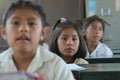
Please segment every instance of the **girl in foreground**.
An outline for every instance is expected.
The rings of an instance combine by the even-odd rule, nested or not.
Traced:
[[[25,71],[30,73],[34,73],[36,76],[37,80],[74,80],[71,71],[67,68],[65,63],[61,58],[49,51],[40,46],[39,45],[40,39],[43,31],[42,30],[45,25],[45,16],[41,7],[41,6],[28,1],[21,1],[19,0],[19,1],[12,3],[9,8],[5,14],[3,21],[3,27],[2,32],[1,32],[4,39],[7,40],[8,44],[9,44],[10,48],[4,52],[0,54],[0,72],[4,72],[21,71]]]

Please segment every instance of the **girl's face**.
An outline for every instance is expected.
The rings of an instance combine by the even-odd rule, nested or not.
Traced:
[[[91,23],[88,27],[83,33],[83,34],[86,38],[86,41],[96,42],[100,42],[98,41],[102,38],[103,34],[103,28],[102,24],[98,21],[95,21]]]
[[[21,8],[14,11],[11,16],[7,19],[5,29],[4,28],[2,32],[3,38],[7,40],[10,47],[12,47],[15,52],[22,52],[22,53],[26,52],[30,53],[31,52],[35,52],[36,50],[36,48],[39,42],[41,33],[42,27],[41,19],[40,18],[34,10],[30,8],[24,8],[26,7],[22,8]]]
[[[76,30],[70,27],[71,28],[65,28],[62,32],[58,38],[57,42],[58,48],[62,56],[73,56],[77,53],[79,45],[79,38],[77,33]]]

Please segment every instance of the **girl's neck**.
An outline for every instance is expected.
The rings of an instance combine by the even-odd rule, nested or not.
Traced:
[[[74,63],[74,57],[72,56],[73,57],[67,56],[62,56],[63,60],[67,63]]]
[[[94,51],[98,44],[98,42],[86,42],[87,47],[90,54]]]
[[[25,70],[26,71],[28,67],[32,61],[32,60],[34,57],[34,55],[28,56],[28,57],[25,55],[18,55],[14,54],[13,56],[13,60],[18,70]]]

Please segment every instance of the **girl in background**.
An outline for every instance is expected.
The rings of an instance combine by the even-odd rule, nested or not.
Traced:
[[[70,21],[66,20],[68,19],[62,18],[61,19],[57,21],[53,29],[52,38],[51,36],[50,51],[51,51],[55,53],[61,57],[62,57],[62,58],[66,63],[70,63],[83,64],[87,64],[89,63],[85,60],[84,59],[86,55],[86,50],[84,40],[81,33],[80,28],[81,27],[79,27]]]
[[[101,42],[103,42],[103,36],[105,29],[105,24],[106,24],[110,26],[107,22],[95,15],[94,15],[90,17],[89,17],[85,20],[83,25],[82,28],[83,35],[85,39],[86,43],[86,45],[87,53],[86,58],[93,57],[91,58],[95,57],[93,58],[98,57],[111,57],[113,54],[111,50],[108,46]]]

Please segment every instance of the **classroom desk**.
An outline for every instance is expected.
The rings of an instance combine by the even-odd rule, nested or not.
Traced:
[[[101,63],[120,63],[120,55],[113,55],[112,57],[104,58],[86,58],[86,60],[90,63],[88,64]]]
[[[120,49],[111,49],[114,55],[116,55],[120,54]]]
[[[72,71],[76,79],[77,80],[120,80],[120,63],[107,63],[103,64],[91,64],[79,65],[85,67],[85,70],[77,71],[79,70],[74,71],[76,70]]]

